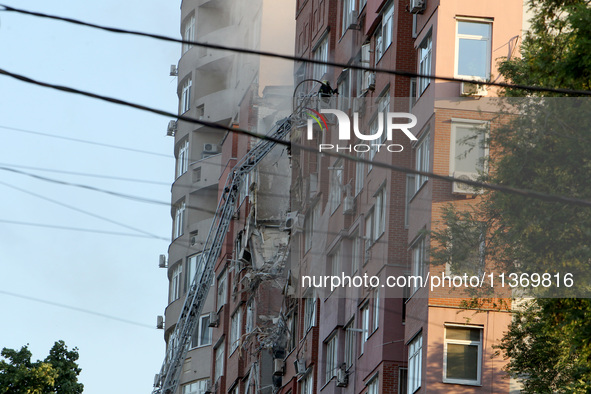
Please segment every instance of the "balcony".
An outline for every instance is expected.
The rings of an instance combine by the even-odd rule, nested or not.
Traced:
[[[189,172],[191,173],[192,181],[192,192],[211,186],[217,186],[221,172],[222,164],[222,155],[220,153],[198,160],[190,164]]]

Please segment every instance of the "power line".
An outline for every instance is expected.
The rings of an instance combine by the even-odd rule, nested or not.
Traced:
[[[274,142],[278,144],[319,154],[317,149],[300,144],[279,139],[240,128],[234,128],[217,123],[197,119],[183,115],[179,115],[166,111],[98,94],[80,90],[70,87],[38,81],[22,75],[10,72],[0,68],[0,74],[28,83],[49,88],[56,90],[80,95],[157,114],[168,117],[207,127],[250,136],[255,138]],[[495,184],[487,183],[437,174],[431,172],[421,171],[401,166],[364,159],[354,156],[332,152],[321,152],[325,155],[367,164],[403,173],[426,176],[435,179],[451,182],[459,182],[473,187],[492,190],[550,202],[557,202],[591,208],[591,201],[575,198],[545,193]]]
[[[195,41],[190,41],[162,35],[131,30],[104,26],[75,19],[20,9],[0,4],[5,9],[0,11],[6,11],[19,13],[44,18],[56,20],[74,24],[98,29],[115,33],[132,35],[151,38],[174,43],[190,45],[211,49],[276,58],[299,62],[365,71],[387,74],[410,78],[424,78],[452,82],[457,82],[474,83],[474,80],[460,78],[440,76],[407,71],[395,70],[357,65],[328,61],[324,61],[265,51],[206,43]],[[478,84],[492,86],[530,91],[580,95],[583,96],[591,96],[591,91],[585,90],[575,90],[559,88],[555,88],[494,82],[478,81]]]
[[[70,171],[37,167],[20,165],[16,164],[6,163],[0,163],[0,166],[7,167],[22,168],[31,170],[40,171],[59,173],[70,175],[108,179],[121,181],[151,184],[167,186],[170,186],[170,182],[164,182],[141,179],[133,178],[119,177],[107,175],[87,173]]]
[[[26,133],[45,136],[47,137],[66,140],[75,142],[82,143],[99,146],[128,151],[158,156],[169,158],[172,158],[172,156],[165,154],[126,147],[108,144],[102,143],[86,140],[68,137],[61,136],[52,134],[29,130],[22,129],[0,125],[0,128],[10,130]]]
[[[28,226],[34,227],[47,228],[80,232],[96,233],[100,234],[120,236],[136,237],[145,238],[154,238],[147,235],[127,233],[116,232],[93,229],[79,228],[75,227],[61,226],[50,224],[37,223],[17,221],[8,220],[0,219],[0,223]]]
[[[155,329],[155,327],[147,324],[137,322],[107,314],[69,305],[46,300],[29,296],[6,291],[0,289],[0,294],[3,294],[14,297],[28,300],[58,307],[71,310],[105,318],[121,322],[128,324],[139,326],[146,328]]]
[[[0,184],[13,189],[36,197],[53,203],[61,206],[84,214],[119,226],[126,228],[156,239],[168,241],[168,238],[161,237],[146,231],[136,228],[114,220],[105,217],[58,201],[49,198],[12,185],[8,184],[4,182],[0,181]]]

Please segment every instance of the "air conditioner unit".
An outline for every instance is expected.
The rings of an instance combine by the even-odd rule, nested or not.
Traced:
[[[294,366],[296,371],[296,374],[300,375],[305,373],[306,371],[305,361],[300,359],[296,359],[294,362]]]
[[[350,23],[347,29],[360,30],[360,25],[361,24],[357,23],[359,15],[359,14],[357,10],[351,10],[349,14],[349,19]]]
[[[205,389],[204,394],[212,394],[214,390],[213,391],[213,387],[210,381],[208,381]]]
[[[177,121],[173,120],[172,120],[170,121],[169,121],[167,129],[167,136],[174,136],[177,130],[178,125]]]
[[[163,316],[159,315],[157,317],[157,321],[156,328],[159,329],[163,329],[164,327],[164,320]]]
[[[170,68],[170,76],[178,76],[178,70],[176,65],[171,65]]]
[[[475,83],[462,82],[460,86],[460,95],[465,97],[468,96],[486,96],[488,92],[487,91],[486,86],[481,84]]]
[[[364,85],[365,89],[369,90],[373,90],[375,89],[376,79],[376,74],[373,72],[366,72],[365,75],[365,81]]]
[[[166,268],[166,256],[164,254],[160,254],[162,255],[159,255],[159,265],[158,263],[159,268]]]
[[[343,213],[346,214],[353,214],[354,212],[355,205],[354,202],[354,198],[351,196],[346,196],[343,201]]]
[[[209,321],[209,327],[217,327],[219,322],[219,320],[217,312],[210,312]]]
[[[301,230],[303,227],[304,216],[300,214],[297,212],[288,212],[285,221],[283,225],[283,229],[286,230],[290,230],[292,231],[297,230]]]
[[[203,153],[206,154],[216,154],[220,152],[220,146],[216,144],[209,143],[205,143],[203,149]]]
[[[284,360],[280,359],[274,359],[274,367],[273,374],[276,375],[283,375],[284,371]]]
[[[336,381],[336,386],[339,387],[346,387],[348,384],[348,375],[344,368],[340,368],[337,370]]]
[[[426,6],[426,0],[410,0],[410,12],[414,14],[418,13],[422,13],[425,10]]]
[[[370,60],[370,45],[368,42],[367,44],[363,44],[361,48],[361,63],[364,64],[369,64]]]
[[[464,183],[458,182],[453,182],[452,187],[452,193],[457,194],[477,194],[481,192],[479,189]],[[476,173],[454,172],[453,177],[462,180],[470,180],[475,181],[479,175]]]
[[[196,245],[198,241],[197,240],[197,236],[191,236],[190,239],[190,246],[194,246]]]

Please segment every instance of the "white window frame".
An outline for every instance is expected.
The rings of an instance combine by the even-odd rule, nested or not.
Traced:
[[[492,20],[488,19],[470,18],[463,18],[457,17],[456,22],[455,58],[455,78],[472,79],[478,81],[490,80],[491,68],[491,63],[492,53],[491,49],[492,35]],[[460,74],[459,70],[460,64],[460,40],[467,40],[482,41],[486,42],[486,59],[484,59],[485,64],[485,77],[473,75]],[[459,28],[461,23],[468,23],[488,25],[488,36],[464,34],[459,34]]]
[[[410,223],[410,203],[417,190],[415,184],[416,178],[416,174],[406,174],[406,185],[405,208],[405,228],[408,228]]]
[[[185,81],[182,86],[180,104],[181,102],[181,113],[185,113],[186,112],[190,109],[191,103],[192,78],[188,77]]]
[[[300,390],[299,391],[300,394],[314,394],[314,377],[313,370],[309,370],[306,375],[300,380],[299,385]]]
[[[349,28],[350,25],[356,22],[353,18],[353,14],[356,8],[356,4],[357,0],[343,0],[342,3],[343,4],[342,11],[342,17],[341,36],[343,36]]]
[[[242,316],[240,306],[234,313],[231,317],[230,336],[230,354],[232,354],[238,347],[240,343],[241,336]]]
[[[191,15],[188,20],[184,23],[183,30],[183,41],[195,41],[195,16]],[[190,44],[183,43],[182,48],[182,54],[184,54],[194,46]]]
[[[421,42],[418,48],[418,52],[419,56],[418,61],[418,70],[419,74],[428,75],[432,75],[432,31],[429,31],[425,37]],[[418,96],[422,95],[429,85],[431,80],[428,78],[420,77],[418,80]]]
[[[363,354],[365,349],[365,343],[368,339],[370,334],[370,306],[368,300],[360,307],[360,312],[361,320],[360,318],[361,328],[361,333],[362,337],[361,339],[360,354]]]
[[[193,383],[188,383],[182,386],[182,394],[204,394],[206,391],[209,384],[209,379],[202,379],[192,382]]]
[[[225,268],[218,278],[217,283],[217,295],[216,300],[217,310],[219,311],[220,308],[227,303],[227,272]]]
[[[489,154],[489,149],[486,143],[488,136],[488,132],[489,122],[476,120],[452,118],[451,126],[450,145],[450,176],[454,176],[456,173],[456,161],[462,153],[458,153],[458,143],[457,138],[458,132],[458,128],[474,128],[475,132],[474,134],[478,136],[478,144],[483,144],[483,148],[482,157],[479,158],[480,163],[477,163],[473,171],[466,172],[462,170],[462,174],[468,173],[475,178],[479,175],[487,170],[485,159]],[[470,149],[479,149],[479,146],[474,146]]]
[[[360,267],[363,260],[363,256],[362,254],[363,250],[362,239],[359,233],[359,229],[352,235],[351,250],[351,275],[358,271]]]
[[[319,217],[320,213],[320,202],[317,202],[314,206],[308,213],[305,219],[304,234],[304,248],[305,248],[304,252],[308,252],[311,248],[313,243],[314,231],[314,227],[318,222]]]
[[[411,275],[415,277],[420,277],[425,278],[426,270],[426,237],[422,236],[414,242],[411,248]],[[411,294],[413,294],[420,288],[418,280],[411,280]]]
[[[188,139],[183,141],[178,149],[176,170],[177,170],[176,176],[177,178],[187,172],[189,163],[189,143]]]
[[[326,369],[325,378],[325,383],[328,383],[332,378],[336,376],[338,367],[337,361],[338,353],[338,337],[335,332],[326,343],[326,354],[325,365]]]
[[[329,36],[328,32],[322,37],[317,46],[313,50],[312,58],[317,61],[326,62],[328,61],[329,45]],[[316,79],[321,80],[324,76],[328,70],[328,66],[325,64],[313,64],[313,78]]]
[[[394,2],[392,1],[386,7],[382,13],[382,22],[381,26],[382,34],[381,32],[382,42],[382,47],[379,55],[378,62],[393,42],[393,24],[394,6]]]
[[[370,380],[366,386],[367,388],[366,394],[378,394],[379,392],[379,377],[376,375]]]
[[[373,218],[374,218],[373,222],[374,226],[373,231],[373,235],[374,241],[380,238],[385,232],[386,227],[387,207],[386,189],[386,185],[382,185],[378,191],[375,195],[376,201],[374,208]]]
[[[181,280],[182,268],[182,264],[178,263],[175,267],[172,274],[170,284],[170,303],[180,298],[181,290]]]
[[[467,385],[481,385],[482,365],[483,339],[483,327],[479,326],[458,324],[445,324],[444,341],[443,372],[443,382]],[[461,379],[447,378],[447,372],[448,362],[447,353],[449,344],[468,346],[477,346],[478,350],[477,367],[477,377],[475,380],[469,379]],[[450,329],[471,329],[479,331],[479,341],[452,339],[447,339],[447,331]]]
[[[408,383],[407,387],[408,391],[408,394],[412,394],[416,391],[421,387],[422,375],[422,331],[409,342],[408,347]]]
[[[359,195],[359,194],[362,190],[364,185],[365,175],[365,163],[361,162],[356,162],[355,187],[355,196]],[[365,158],[365,152],[358,152],[357,155],[358,158],[364,160]]]
[[[416,145],[414,149],[415,153],[415,169],[419,171],[430,172],[430,158],[431,154],[430,138],[430,134],[429,130],[426,130]],[[424,175],[420,175],[416,174],[415,177],[415,195],[428,180],[428,176]]]
[[[314,290],[307,299],[305,297],[304,308],[304,332],[306,332],[316,325],[316,295]]]
[[[373,236],[374,227],[373,223],[374,219],[373,209],[365,216],[365,251],[367,255],[367,253],[369,249],[373,244],[374,240],[375,240]]]
[[[332,215],[340,205],[342,200],[344,175],[344,164],[342,159],[338,159],[334,165],[331,169],[331,173],[329,195],[330,211]]]
[[[245,333],[247,334],[253,331],[255,322],[254,319],[254,310],[253,301],[249,301],[246,306],[245,327]]]
[[[204,346],[208,346],[212,344],[212,329],[209,325],[210,314],[206,314],[201,316],[200,317],[196,329],[193,335],[191,342],[191,348],[196,348]],[[206,336],[202,335],[206,333]]]
[[[197,276],[200,280],[202,275],[204,271],[204,264],[201,264],[201,258],[202,252],[200,252],[195,254],[188,257],[187,259],[186,279],[185,283],[187,290],[191,285]]]
[[[356,347],[356,339],[357,331],[355,328],[355,319],[353,318],[347,324],[344,329],[345,331],[345,340],[344,357],[345,367],[347,370],[352,367],[355,361]]]
[[[175,206],[175,214],[173,222],[173,240],[183,235],[184,233],[184,228],[186,205],[184,201]]]
[[[223,340],[215,349],[214,352],[215,361],[214,368],[214,383],[221,377],[225,375],[223,370],[224,368],[225,350],[224,346],[225,344]]]
[[[330,274],[332,275],[336,275],[340,276],[343,272],[342,261],[341,255],[340,244],[333,249],[333,250],[328,256],[328,257],[330,261]]]
[[[379,289],[376,289],[374,293],[373,307],[372,324],[372,332],[374,332],[379,328],[380,310],[379,312],[380,304],[380,300]]]

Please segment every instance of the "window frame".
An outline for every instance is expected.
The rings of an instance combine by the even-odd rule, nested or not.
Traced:
[[[353,20],[353,14],[356,9],[357,0],[342,0],[342,16],[341,20],[342,24],[341,29],[341,37],[345,35],[345,34],[349,28],[349,26],[355,22],[357,22]]]
[[[414,277],[420,277],[425,279],[426,269],[426,257],[427,253],[426,246],[426,236],[420,236],[412,243],[411,248],[411,275]],[[410,294],[412,295],[422,287],[420,286],[415,286],[417,283],[417,281],[412,279],[411,284]]]
[[[331,379],[337,375],[338,363],[338,336],[336,332],[327,339],[325,349],[326,349],[325,366],[325,383],[328,383]]]
[[[379,376],[377,373],[376,375],[372,377],[366,385],[367,389],[366,394],[378,394],[379,392]]]
[[[304,307],[304,332],[307,333],[311,329],[316,326],[316,296],[315,291],[312,291],[309,297],[305,298]]]
[[[201,347],[208,346],[212,344],[212,339],[213,329],[209,326],[209,322],[210,314],[205,314],[200,316],[196,329],[191,340],[190,350]],[[207,341],[204,341],[203,332],[204,327],[208,333]]]
[[[421,41],[421,42],[417,48],[418,56],[418,70],[419,74],[428,75],[432,75],[432,30],[429,31]],[[419,77],[417,87],[418,97],[420,97],[424,92],[430,84],[431,78]]]
[[[482,326],[458,324],[448,323],[444,323],[444,338],[443,361],[443,383],[449,383],[467,385],[480,386],[482,379],[482,368],[483,346],[483,337],[484,327]],[[447,371],[448,361],[447,356],[448,348],[448,344],[470,346],[478,346],[477,371],[477,380],[466,379],[447,378]],[[447,330],[452,328],[474,329],[479,331],[479,341],[451,339],[447,339]]]
[[[175,266],[172,272],[170,283],[170,288],[169,303],[173,302],[179,299],[181,294],[181,281],[182,269],[182,265],[179,261]]]
[[[387,201],[386,184],[384,183],[378,190],[374,195],[376,201],[374,206],[373,217],[373,228],[372,232],[374,240],[372,241],[376,241],[385,233],[387,220]]]
[[[242,316],[241,309],[242,308],[238,307],[231,317],[230,328],[230,356],[234,353],[239,346],[241,337],[242,321]]]
[[[430,131],[429,127],[428,127],[417,142],[413,149],[415,158],[414,159],[414,163],[416,171],[430,172],[431,152],[431,144]],[[425,175],[421,175],[415,174],[415,195],[429,179],[429,177]]]
[[[335,212],[340,205],[341,205],[344,185],[344,164],[343,160],[339,158],[334,164],[331,169],[330,180],[329,199],[331,216]]]
[[[492,29],[493,19],[484,18],[456,17],[455,39],[454,72],[455,78],[470,79],[477,81],[483,81],[490,80],[492,56]],[[487,43],[486,52],[487,59],[485,59],[485,77],[472,75],[460,74],[459,70],[460,66],[460,40],[484,41]],[[488,25],[488,37],[469,34],[460,34],[459,31],[460,23],[468,23]]]
[[[216,290],[216,303],[217,311],[219,311],[223,305],[227,304],[227,286],[228,284],[227,271],[225,268],[219,276],[218,275]]]
[[[393,42],[394,10],[394,2],[390,1],[384,8],[382,12],[381,11],[382,17],[381,30],[382,46],[379,57],[376,63],[379,62],[385,53],[389,48]]]
[[[182,114],[190,110],[191,106],[191,100],[192,82],[192,78],[188,77],[183,83],[181,90],[181,98],[180,103],[181,107],[180,110],[181,114]]]
[[[182,37],[184,41],[195,41],[195,15],[193,14],[187,19],[183,25],[183,33]],[[182,45],[182,53],[183,55],[193,47],[193,45],[184,43]]]
[[[456,172],[456,164],[458,145],[457,136],[458,138],[458,128],[475,128],[475,133],[473,134],[478,136],[478,144],[483,143],[483,148],[482,157],[479,158],[480,163],[475,166],[475,172],[468,172],[475,175],[475,177],[488,171],[486,160],[489,154],[489,147],[487,143],[489,134],[488,130],[490,126],[490,122],[483,120],[452,118],[451,120],[450,135],[450,152],[449,175],[453,177]],[[479,149],[479,147],[475,146],[470,149]],[[482,135],[483,140],[479,139]],[[466,173],[465,171],[461,171],[461,173]],[[480,128],[484,131],[479,131]]]
[[[355,362],[356,350],[356,337],[357,331],[355,328],[355,319],[354,317],[344,326],[345,334],[344,361],[346,370],[348,370],[353,366]]]
[[[320,39],[317,44],[312,51],[312,56],[313,60],[324,62],[328,62],[329,50],[329,35],[327,30]],[[325,64],[314,64],[312,67],[312,75],[314,79],[321,80],[328,71],[328,66]]]
[[[414,336],[412,340],[409,341],[408,345],[408,368],[407,370],[408,382],[407,386],[408,394],[412,394],[420,388],[422,383],[422,331]]]
[[[185,138],[185,140],[181,142],[179,146],[177,155],[176,172],[176,177],[177,179],[188,171],[189,163],[189,140]]]
[[[368,340],[370,335],[370,330],[371,318],[369,300],[367,300],[361,305],[360,310],[361,338],[360,351],[360,355],[364,353],[365,348],[365,344]]]
[[[224,370],[223,372],[225,361],[225,341],[221,340],[223,341],[214,349],[214,382],[215,382],[224,375]]]
[[[205,379],[201,379],[182,385],[182,391],[181,389],[182,394],[204,394],[209,384],[209,380],[210,379],[206,378]],[[193,386],[196,385],[193,389],[192,385]],[[192,391],[190,391],[186,390],[188,389]]]
[[[182,236],[184,233],[185,222],[186,206],[185,201],[175,204],[175,215],[173,219],[173,241],[178,238]]]

